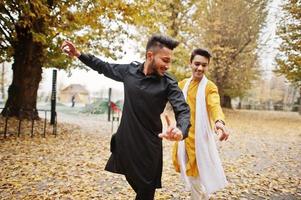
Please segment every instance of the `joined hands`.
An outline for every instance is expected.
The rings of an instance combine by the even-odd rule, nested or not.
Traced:
[[[165,117],[167,124],[167,128],[165,132],[164,133],[160,133],[159,136],[159,137],[163,139],[164,138],[171,141],[179,141],[183,139],[183,135],[182,131],[178,128],[174,126],[172,126],[170,125],[170,121],[167,115],[165,115]]]

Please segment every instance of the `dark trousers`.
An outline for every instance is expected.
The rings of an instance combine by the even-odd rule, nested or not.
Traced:
[[[155,187],[143,188],[139,187],[135,182],[130,179],[131,178],[126,177],[126,179],[127,181],[135,192],[136,193],[136,197],[135,200],[152,200],[154,199],[155,191],[156,188]]]

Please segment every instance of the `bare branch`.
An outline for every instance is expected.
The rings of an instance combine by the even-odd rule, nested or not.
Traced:
[[[8,20],[4,17],[0,15],[0,22],[2,21],[4,24],[2,24],[0,23],[0,24],[3,28],[4,29],[10,34],[14,33],[13,32],[13,25],[12,27]]]
[[[233,55],[231,55],[232,60],[236,60],[235,59],[241,52],[243,52],[246,47],[251,43],[252,39],[250,37],[242,46],[241,48],[236,51]]]
[[[21,10],[19,8],[19,2],[13,1],[12,2],[12,3],[16,11],[18,12],[19,16],[21,16]]]
[[[16,25],[15,22],[15,20],[5,6],[4,4],[2,7],[1,5],[1,9],[3,9],[8,17],[10,18],[12,24],[13,23],[15,25]]]
[[[5,39],[4,42],[6,40],[7,41],[12,45],[13,44],[11,38],[8,34],[8,33],[3,30],[5,30],[2,24],[0,22],[0,28],[1,26],[0,30],[3,35],[4,35]]]
[[[5,50],[9,47],[7,46],[6,46],[1,43],[0,44],[0,48],[1,50]]]

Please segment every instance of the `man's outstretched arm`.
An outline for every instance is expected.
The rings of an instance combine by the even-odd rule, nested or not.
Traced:
[[[69,55],[69,57],[76,57],[87,66],[101,74],[103,74],[107,77],[113,79],[117,81],[123,81],[128,69],[129,65],[125,64],[124,65],[118,64],[112,64],[105,62],[98,58],[90,54],[85,54],[80,52],[71,41],[64,41],[61,47],[63,51]]]
[[[220,97],[218,91],[218,89],[215,84],[210,84],[207,89],[208,89],[206,98],[208,109],[209,115],[212,119],[214,122],[214,131],[219,135],[219,139],[220,141],[227,140],[229,136],[230,133],[228,129],[225,125],[225,119],[224,114],[221,107],[220,102]]]

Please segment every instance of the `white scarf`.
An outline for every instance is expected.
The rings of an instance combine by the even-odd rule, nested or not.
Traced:
[[[205,188],[207,193],[212,193],[223,188],[227,185],[227,181],[224,172],[219,156],[216,145],[214,137],[214,133],[210,126],[210,122],[208,116],[206,104],[206,98],[205,91],[208,80],[204,75],[199,84],[197,92],[196,101],[196,108],[195,131],[195,144],[196,158],[199,175],[200,182]],[[185,143],[183,140],[178,143],[178,148],[177,153],[181,171],[181,176],[185,183],[186,188],[189,189],[191,188],[186,172],[187,154],[185,148]],[[192,79],[192,76],[185,84],[183,91],[184,96],[187,101],[187,97],[188,89]]]

